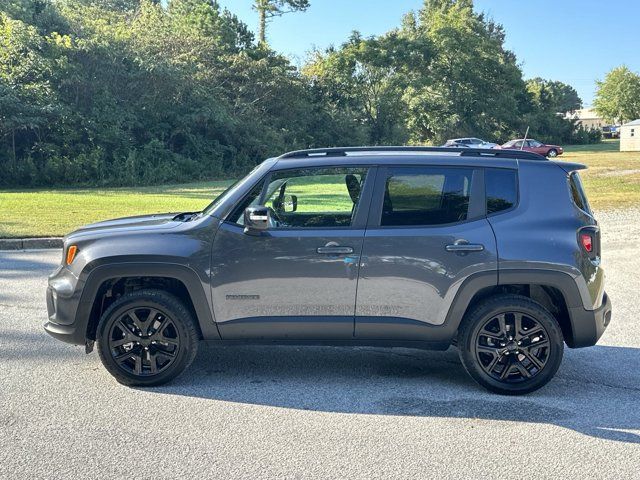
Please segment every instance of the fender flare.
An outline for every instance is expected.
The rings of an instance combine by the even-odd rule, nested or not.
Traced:
[[[480,291],[487,288],[496,287],[498,284],[498,270],[490,270],[473,274],[464,280],[457,292],[448,311],[443,325],[441,329],[443,336],[441,340],[449,342],[454,339],[463,317],[475,295]]]
[[[188,266],[172,263],[134,262],[119,262],[100,265],[91,270],[84,281],[80,302],[77,309],[75,322],[79,325],[84,325],[82,330],[86,335],[92,307],[99,289],[104,282],[112,279],[126,277],[160,277],[171,278],[182,282],[189,293],[197,318],[198,323],[204,339],[220,339],[220,335],[212,313],[210,298],[205,292],[206,285],[201,280],[196,272]]]
[[[571,329],[570,336],[565,340],[570,347],[592,345],[597,335],[595,324],[589,320],[593,316],[592,312],[584,309],[582,297],[577,284],[570,274],[559,271],[539,269],[508,269],[499,271],[499,275],[496,283],[495,272],[482,272],[471,276],[464,281],[457,293],[448,312],[444,325],[443,333],[453,338],[465,314],[475,295],[481,290],[492,286],[497,287],[504,285],[542,285],[556,288],[562,293],[567,307]]]

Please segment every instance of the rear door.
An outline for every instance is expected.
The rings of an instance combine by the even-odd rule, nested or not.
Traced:
[[[212,250],[211,281],[215,317],[222,339],[349,339],[353,337],[357,276],[370,198],[374,180],[373,169],[357,167],[316,167],[302,169],[274,171],[243,200],[221,225],[215,237]],[[265,232],[255,235],[244,233],[243,212],[248,205],[268,205],[274,222]]]
[[[466,278],[479,272],[489,272],[489,281],[497,283],[497,260],[495,238],[486,217],[483,170],[470,167],[443,166],[396,166],[379,169],[363,249],[358,287],[355,337],[360,338],[430,341],[434,328],[444,323],[449,308],[460,286]]]

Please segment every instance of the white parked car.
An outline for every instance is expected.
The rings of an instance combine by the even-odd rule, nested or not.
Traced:
[[[449,147],[459,147],[480,148],[489,149],[493,148],[498,145],[495,143],[487,142],[481,139],[473,137],[468,137],[466,138],[450,139],[442,146]]]

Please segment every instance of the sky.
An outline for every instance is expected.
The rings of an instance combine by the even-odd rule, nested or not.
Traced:
[[[506,47],[515,53],[526,78],[539,77],[568,83],[577,90],[585,105],[591,105],[595,92],[595,80],[602,80],[608,71],[624,63],[633,71],[640,72],[640,0],[475,0],[475,10],[484,12],[506,28]],[[399,25],[405,12],[420,9],[423,0],[310,0],[311,6],[306,12],[291,13],[272,20],[267,29],[268,42],[274,49],[290,57],[295,64],[302,64],[308,52],[316,48],[322,49],[332,45],[340,45],[354,29],[366,36],[381,34]],[[257,14],[252,8],[253,0],[218,0],[221,4],[236,14],[255,31],[257,31]]]

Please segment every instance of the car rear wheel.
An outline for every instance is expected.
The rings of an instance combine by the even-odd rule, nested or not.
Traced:
[[[561,330],[556,320],[546,309],[536,302],[526,297],[517,295],[500,295],[491,298],[477,305],[464,319],[458,334],[458,345],[461,361],[472,378],[489,390],[500,394],[515,395],[528,393],[539,389],[551,380],[557,371],[562,360],[564,344]]]
[[[550,149],[547,154],[548,157],[552,158],[557,157],[558,153],[556,149]]]
[[[118,382],[131,386],[153,386],[163,384],[173,379],[190,365],[196,354],[199,336],[195,322],[189,310],[175,297],[163,291],[157,290],[142,290],[123,295],[104,312],[97,328],[98,352],[104,366]]]

